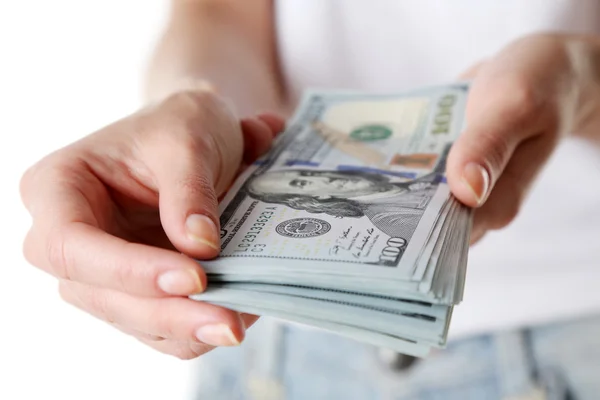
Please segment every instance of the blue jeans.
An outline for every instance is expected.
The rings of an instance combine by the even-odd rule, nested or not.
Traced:
[[[537,400],[572,399],[577,400],[600,399],[600,316],[590,318],[480,336],[449,342],[447,349],[434,351],[426,359],[419,359],[407,368],[396,371],[383,361],[378,349],[326,332],[308,329],[263,318],[248,331],[246,341],[238,348],[219,348],[199,359],[196,386],[198,399],[221,400],[301,400],[340,399],[411,400],[415,399],[471,400],[502,399]]]

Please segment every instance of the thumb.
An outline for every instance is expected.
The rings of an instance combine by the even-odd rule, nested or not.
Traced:
[[[504,195],[511,197],[520,197],[556,142],[556,132],[560,122],[560,114],[556,112],[561,94],[569,85],[565,78],[569,68],[569,60],[563,44],[555,35],[534,35],[511,43],[497,55],[479,67],[470,91],[466,112],[467,128],[454,145],[448,157],[447,168],[448,181],[453,194],[468,206],[477,207],[485,203],[493,188],[500,179],[505,182],[502,189],[515,191]],[[515,162],[508,162],[515,157]]]
[[[218,203],[218,196],[224,192],[234,177],[242,158],[243,142],[240,124],[224,102],[209,92],[178,94],[166,100],[161,106],[156,115],[155,125],[165,127],[158,132],[147,137],[143,149],[145,162],[153,176],[159,195],[159,207],[161,224],[170,241],[179,251],[195,258],[205,259],[217,256],[220,250],[220,237]]]
[[[284,130],[285,126],[284,120],[279,115],[268,113],[264,113],[250,118],[245,118],[241,120],[241,124],[244,140],[244,159],[245,163],[250,164],[265,153],[270,149],[275,136]]]
[[[166,234],[173,245],[182,252],[195,258],[204,259],[216,257],[220,250],[220,230],[218,206],[218,200],[229,187],[237,172],[243,156],[245,138],[264,138],[262,147],[270,145],[272,138],[282,127],[281,119],[268,115],[257,116],[255,123],[245,124],[235,118],[225,103],[213,94],[206,92],[193,96],[191,108],[189,98],[184,98],[182,102],[187,104],[181,107],[176,96],[165,104],[167,115],[178,115],[177,121],[168,120],[172,128],[148,146],[152,150],[147,153],[147,162],[155,178],[159,193],[159,205],[161,222]]]
[[[478,207],[484,204],[518,146],[526,140],[540,133],[539,102],[531,91],[516,79],[491,79],[480,75],[474,82],[470,93],[466,111],[467,127],[454,144],[449,155],[447,165],[447,176],[451,191],[461,202],[471,207]]]

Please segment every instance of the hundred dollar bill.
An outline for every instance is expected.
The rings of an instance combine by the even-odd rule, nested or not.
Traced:
[[[303,298],[318,299],[346,304],[357,304],[363,307],[413,315],[418,318],[424,318],[443,319],[447,316],[448,306],[434,304],[418,301],[370,295],[361,295],[349,292],[294,285],[280,285],[236,282],[220,284],[215,282],[202,294],[192,296],[192,299],[234,302],[234,297],[229,295],[230,291],[249,292],[267,294],[272,293]],[[281,305],[273,302],[270,307],[276,308]]]
[[[242,305],[225,302],[213,302],[213,304],[245,313],[268,316],[282,320],[323,329],[361,342],[368,343],[375,346],[388,348],[404,354],[411,355],[417,357],[426,357],[430,351],[432,346],[426,343],[421,343],[416,340],[411,340],[392,335],[370,330],[352,325],[342,324],[325,320],[295,314],[295,313],[268,308],[256,307],[245,304]]]
[[[435,171],[444,172],[445,158],[453,141],[457,138],[463,128],[464,121],[463,116],[468,88],[466,83],[435,87],[398,95],[371,95],[359,93],[336,93],[306,92],[288,129],[289,135],[281,140],[289,143],[280,148],[276,163],[288,166],[310,166],[333,167],[339,170],[362,168],[366,170],[374,169],[377,174],[382,171],[394,171],[400,177],[413,178]]]
[[[201,262],[207,273],[223,277],[246,276],[273,276],[280,281],[289,276],[324,274],[352,279],[362,277],[369,280],[393,281],[416,281],[406,286],[417,292],[423,277],[433,278],[428,257],[441,245],[435,246],[441,233],[449,230],[442,227],[452,200],[445,178],[445,163],[450,147],[463,128],[468,84],[459,83],[403,94],[307,93],[294,117],[271,151],[242,174],[220,205],[221,253],[217,259]]]
[[[208,289],[200,298],[213,303],[226,303],[238,306],[246,305],[264,309],[271,309],[321,320],[325,320],[342,324],[362,327],[372,331],[388,334],[437,346],[444,345],[447,325],[446,319],[450,309],[446,306],[444,314],[439,317],[396,309],[374,307],[360,302],[356,303],[344,302],[322,298],[314,298],[269,292],[262,292],[222,288],[218,290]]]

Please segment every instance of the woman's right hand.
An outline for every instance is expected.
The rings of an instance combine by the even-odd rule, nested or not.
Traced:
[[[34,221],[24,243],[24,256],[33,265],[58,278],[60,294],[68,302],[128,333],[157,350],[185,359],[194,358],[217,346],[237,345],[244,339],[245,330],[256,318],[212,305],[187,299],[188,295],[201,292],[206,286],[206,276],[195,259],[208,259],[217,256],[220,246],[217,201],[229,187],[243,161],[249,162],[268,150],[275,134],[283,129],[283,120],[271,115],[263,115],[239,121],[222,100],[210,91],[192,91],[175,94],[49,155],[27,170],[21,181],[21,196]]]

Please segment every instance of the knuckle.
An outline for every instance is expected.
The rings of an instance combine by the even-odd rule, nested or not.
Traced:
[[[117,262],[110,275],[108,286],[115,290],[130,293],[136,291],[142,281],[146,281],[148,278],[148,271],[141,271],[130,263],[126,262]],[[123,253],[129,251],[135,251],[133,247],[132,250],[128,250],[127,248],[135,245],[128,242],[123,244],[124,249]]]
[[[541,88],[532,81],[531,77],[522,72],[515,72],[499,71],[495,70],[484,75],[481,80],[475,83],[470,97],[476,100],[469,103],[468,108],[468,114],[493,114],[494,120],[507,128],[516,129],[528,128],[535,124],[545,111],[549,100],[548,96],[544,92],[546,88]]]
[[[161,342],[167,340],[167,339],[161,336],[145,333],[144,336],[146,340],[153,342]]]
[[[193,173],[179,179],[177,186],[181,192],[193,198],[202,198],[204,202],[203,207],[216,207],[218,201],[214,189],[213,183],[209,176],[201,173]]]
[[[155,157],[164,147],[169,147],[169,158],[176,159],[196,168],[204,166],[204,172],[214,177],[216,183],[220,182],[223,169],[228,173],[223,179],[228,180],[231,168],[224,168],[224,159],[235,160],[241,159],[243,150],[243,141],[239,122],[226,102],[212,92],[204,91],[186,91],[175,93],[166,98],[156,112],[141,122],[140,134],[147,140],[150,157]]]
[[[185,91],[179,91],[168,96],[163,102],[168,106],[173,106],[185,109],[192,112],[196,112],[199,110],[206,108],[206,106],[217,102],[218,97],[213,92],[204,90],[189,90]]]
[[[32,179],[32,176],[34,173],[35,166],[31,166],[23,173],[19,181],[19,189],[20,197],[22,202],[25,203],[27,202],[27,190]]]
[[[111,312],[109,295],[107,291],[96,290],[92,288],[88,288],[85,295],[84,302],[93,314],[97,316],[101,319],[111,324],[115,324],[115,319]]]
[[[46,247],[46,257],[55,275],[62,279],[69,280],[73,280],[71,262],[68,258],[67,247],[66,232],[67,228],[66,227],[62,229],[55,229],[53,234],[49,236]]]
[[[164,100],[163,107],[172,118],[167,118],[171,128],[165,131],[172,131],[172,125],[177,127],[176,131],[185,134],[196,134],[202,130],[209,121],[216,119],[220,119],[222,112],[220,101],[216,95],[212,93],[204,91],[186,91],[173,94]]]
[[[184,91],[175,93],[164,100],[163,107],[176,121],[169,121],[167,132],[172,131],[172,124],[178,127],[177,131],[181,133],[190,135],[194,137],[201,136],[210,131],[210,127],[216,123],[220,126],[224,124],[233,128],[237,127],[237,120],[233,115],[226,103],[217,95],[208,91]],[[217,136],[221,136],[220,132],[216,132]]]
[[[28,208],[30,201],[30,193],[35,185],[34,183],[39,172],[43,171],[46,163],[44,159],[26,169],[21,176],[19,182],[19,190],[20,198],[23,204]]]
[[[73,290],[70,286],[70,282],[65,281],[61,280],[59,282],[58,291],[60,298],[64,301],[77,307],[81,307],[81,305],[77,298],[74,294]]]
[[[153,147],[163,149],[168,146],[172,158],[185,158],[189,159],[196,158],[200,155],[209,156],[217,151],[213,134],[214,126],[219,124],[218,116],[211,116],[206,107],[185,105],[183,106],[166,104],[164,113],[157,114],[155,119],[149,123],[149,128],[141,128],[148,135]]]
[[[511,126],[511,128],[526,128],[535,122],[545,106],[545,99],[540,90],[533,86],[530,78],[521,73],[505,74],[503,73],[492,81],[488,81],[486,85],[478,88],[478,94],[491,99],[487,109],[493,109],[500,121]]]
[[[493,131],[483,131],[479,133],[477,146],[480,146],[484,149],[485,159],[488,165],[486,166],[492,171],[499,171],[508,160],[508,156],[512,151],[511,144],[512,142],[507,135],[500,135]]]
[[[198,127],[187,127],[180,131],[180,134],[174,135],[168,140],[171,142],[171,148],[174,155],[185,165],[197,165],[201,162],[201,158],[206,159],[210,159],[218,151],[210,134],[197,134],[193,132],[202,132],[202,124],[198,124]]]
[[[37,266],[37,260],[35,256],[36,252],[35,249],[36,245],[34,237],[33,229],[30,229],[23,241],[22,248],[22,252],[23,256],[28,263],[32,265]]]
[[[177,315],[177,310],[173,310],[165,309],[165,302],[160,306],[154,307],[152,311],[149,313],[148,326],[153,327],[152,334],[158,336],[169,339],[179,339],[177,332],[179,331],[178,327],[174,326],[174,322],[170,315]]]
[[[509,81],[507,93],[510,95],[507,110],[517,121],[527,122],[539,112],[541,104],[541,102],[536,90],[528,83],[524,77],[516,77]]]

